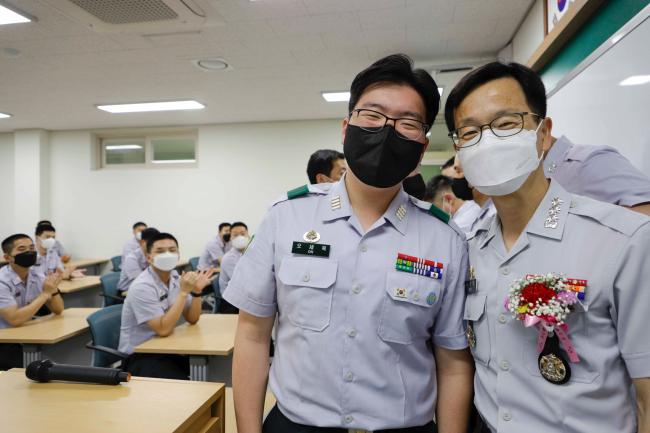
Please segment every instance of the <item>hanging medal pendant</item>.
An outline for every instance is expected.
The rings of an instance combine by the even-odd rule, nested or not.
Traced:
[[[557,334],[550,332],[547,338],[543,349],[538,358],[538,368],[543,378],[549,382],[558,385],[566,384],[570,379],[571,375],[571,369],[569,364],[561,351]]]

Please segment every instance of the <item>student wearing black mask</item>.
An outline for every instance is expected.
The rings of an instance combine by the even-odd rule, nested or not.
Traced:
[[[45,306],[55,314],[60,314],[64,308],[63,301],[58,288],[62,278],[60,272],[52,273],[46,276],[32,267],[36,262],[37,256],[32,239],[28,236],[23,234],[15,234],[3,240],[1,245],[4,257],[8,264],[0,269],[0,328],[19,326],[32,319],[41,307]],[[20,345],[0,344],[0,370],[18,367],[22,367],[22,350]]]
[[[200,270],[206,270],[212,268],[216,269],[220,267],[221,260],[225,253],[230,250],[231,246],[230,241],[231,233],[230,235],[231,223],[224,222],[218,225],[218,236],[210,240],[206,245],[199,259],[198,268]]]

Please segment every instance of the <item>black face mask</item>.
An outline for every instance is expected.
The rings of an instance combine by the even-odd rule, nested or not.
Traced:
[[[408,194],[421,200],[424,198],[426,187],[424,180],[421,174],[417,173],[415,176],[407,177],[403,182],[403,188]]]
[[[453,178],[451,186],[453,192],[456,197],[463,200],[473,200],[473,196],[472,191],[465,177],[460,178]]]
[[[352,125],[348,125],[345,135],[344,144],[344,152],[349,168],[359,180],[368,185],[379,188],[386,188],[394,186],[401,182],[417,167],[424,147],[423,143],[399,137],[392,126],[387,126],[378,132],[368,132],[359,127]]]
[[[29,251],[18,254],[14,257],[15,264],[21,267],[28,268],[32,266],[36,263],[37,259],[37,252],[33,251]]]
[[[224,234],[222,238],[225,243],[229,242],[231,237],[230,233],[225,233],[227,234]]]

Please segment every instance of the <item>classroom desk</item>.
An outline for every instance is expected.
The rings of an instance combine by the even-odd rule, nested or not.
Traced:
[[[74,307],[101,307],[103,303],[101,296],[101,284],[99,276],[86,276],[62,281],[59,287],[63,297],[65,308]]]
[[[0,329],[0,343],[8,343],[21,344],[23,349],[23,365],[27,366],[30,362],[43,359],[44,346],[50,347],[66,340],[75,340],[75,347],[80,345],[79,349],[84,353],[91,352],[83,346],[90,338],[86,335],[89,327],[85,319],[98,309],[94,308],[71,308],[64,310],[61,315],[51,315],[37,318],[17,327]],[[63,354],[49,351],[58,356],[50,357],[55,361],[59,362],[68,361],[73,355],[70,350],[65,350]]]
[[[200,383],[175,380],[133,377],[130,382],[115,386],[59,382],[37,383],[27,379],[23,369],[13,369],[0,375],[0,403],[3,429],[12,433],[46,432],[51,433],[140,433],[145,432],[168,433],[223,433],[225,429],[225,386],[219,383]]]
[[[185,324],[179,325],[169,337],[155,337],[134,348],[136,353],[177,354],[190,356],[190,379],[196,381],[218,380],[230,385],[231,379],[232,358],[238,315],[220,314],[202,314],[196,325]]]
[[[233,396],[233,392],[231,387],[226,387],[226,396],[225,419],[226,423],[225,428],[225,433],[238,433],[236,421],[234,403]],[[263,413],[265,418],[274,406],[276,402],[275,398],[271,391],[267,391],[265,397]]]
[[[87,275],[101,275],[101,266],[109,262],[109,259],[79,259],[77,260],[72,260],[65,265],[73,265],[78,269],[87,269]]]

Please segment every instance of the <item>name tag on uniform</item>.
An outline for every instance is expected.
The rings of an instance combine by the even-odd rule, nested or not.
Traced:
[[[303,255],[323,257],[329,257],[330,253],[330,245],[322,244],[299,242],[293,242],[292,251],[293,254],[298,254]]]

